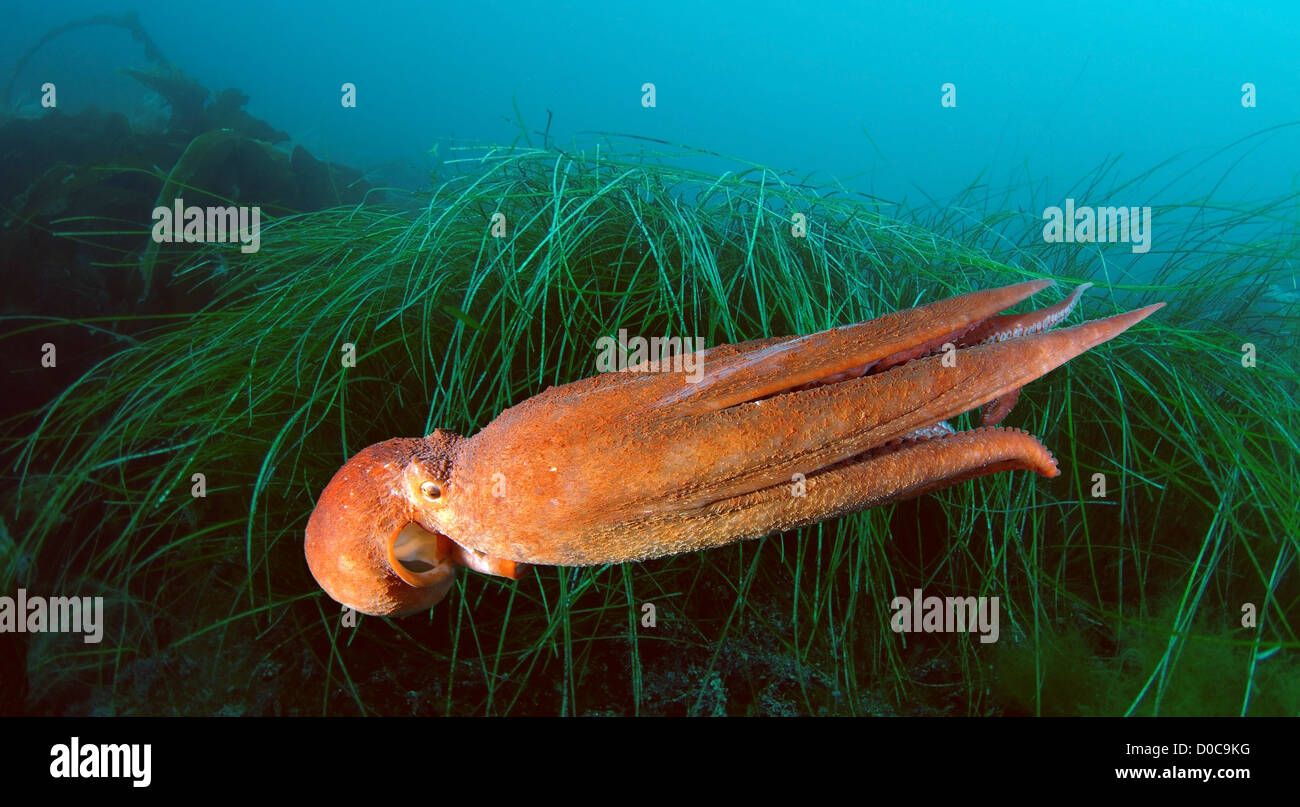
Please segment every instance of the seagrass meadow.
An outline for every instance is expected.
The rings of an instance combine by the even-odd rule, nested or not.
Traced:
[[[909,211],[757,166],[720,174],[690,168],[691,151],[651,154],[623,145],[580,153],[518,147],[457,152],[427,194],[406,204],[367,203],[274,219],[253,255],[228,246],[194,254],[183,269],[151,280],[210,300],[197,312],[149,319],[85,374],[65,378],[51,403],[7,422],[4,447],[2,587],[105,597],[105,641],[53,634],[27,636],[25,712],[42,714],[507,715],[563,714],[1294,715],[1300,712],[1300,540],[1296,340],[1300,332],[1300,198],[1238,207],[1205,200],[1155,205],[1156,240],[1145,257],[1118,246],[1044,244],[1038,212],[1000,210],[997,193],[977,185],[953,203]],[[303,557],[303,530],[320,490],[346,458],[372,442],[445,428],[469,435],[527,396],[595,373],[596,339],[617,333],[702,336],[708,345],[826,329],[967,291],[1045,276],[1059,283],[1031,302],[1049,305],[1081,281],[1094,281],[1072,323],[1164,300],[1157,315],[1028,386],[1007,423],[1036,433],[1059,459],[1062,476],[1048,481],[1020,471],[964,483],[936,494],[723,549],[632,564],[584,568],[535,567],[517,582],[462,571],[451,594],[428,613],[395,620],[360,616],[353,626],[312,580]],[[999,597],[1000,639],[985,645],[973,633],[894,633],[889,602],[919,587],[928,595]],[[1076,197],[1113,198],[1123,187],[1107,164],[1079,186]],[[8,319],[6,341],[67,323]],[[807,217],[806,236],[791,235],[793,213]],[[193,496],[194,474],[203,474],[207,495]],[[504,237],[491,233],[495,213],[504,214]],[[642,624],[644,604],[655,605],[655,625]],[[355,367],[342,363],[345,344],[355,345]]]

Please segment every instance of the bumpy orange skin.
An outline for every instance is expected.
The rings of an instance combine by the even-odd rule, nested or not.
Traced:
[[[453,583],[457,565],[449,561],[442,570],[444,581],[421,587],[412,586],[392,571],[384,539],[417,516],[407,493],[398,483],[397,469],[405,469],[415,457],[427,452],[423,439],[396,439],[369,446],[350,459],[331,479],[311,516],[306,529],[305,553],[313,576],[336,601],[368,614],[403,615],[429,608],[441,599]]]

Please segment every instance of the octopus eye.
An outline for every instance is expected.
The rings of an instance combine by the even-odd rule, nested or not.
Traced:
[[[436,501],[441,495],[441,488],[435,482],[427,481],[421,484],[420,489],[423,496],[430,501]]]

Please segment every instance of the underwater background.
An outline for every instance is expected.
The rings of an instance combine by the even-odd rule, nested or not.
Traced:
[[[0,351],[6,378],[0,437],[0,592],[105,597],[104,641],[57,633],[0,633],[0,714],[405,714],[1296,715],[1300,710],[1297,326],[1300,315],[1300,81],[1293,62],[1300,9],[1292,4],[1160,3],[847,3],[833,7],[754,3],[227,4],[200,13],[185,4],[67,2],[9,8],[0,38]],[[450,595],[428,613],[397,620],[348,616],[314,584],[302,556],[303,527],[322,488],[346,458],[371,442],[444,428],[471,435],[511,404],[595,372],[595,339],[618,332],[701,335],[708,345],[832,328],[966,291],[1043,277],[1059,281],[1037,306],[1092,281],[1073,323],[1164,300],[1158,315],[1028,386],[1008,423],[1038,434],[1062,464],[1057,480],[1007,473],[760,541],[641,563],[574,569],[538,567],[517,583],[463,571]],[[918,587],[928,594],[1001,598],[1001,638],[891,632],[889,601]],[[261,206],[261,248],[153,241],[151,212],[181,197],[188,203]],[[1046,241],[1044,212],[1070,199],[1081,205],[1151,207],[1151,246]],[[807,235],[791,239],[791,213],[807,214]],[[339,363],[344,344],[357,345],[356,366]]]

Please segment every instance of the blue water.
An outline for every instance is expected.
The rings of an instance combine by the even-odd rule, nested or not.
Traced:
[[[170,60],[211,88],[238,87],[251,96],[248,111],[289,133],[319,156],[377,171],[393,164],[422,171],[453,144],[514,141],[519,132],[515,105],[531,132],[544,128],[551,110],[551,137],[564,148],[591,146],[594,132],[625,132],[694,146],[909,203],[946,198],[975,181],[1012,189],[1011,205],[1058,204],[1076,182],[1105,160],[1122,155],[1115,178],[1126,179],[1173,157],[1174,165],[1121,198],[1086,202],[1133,204],[1189,200],[1213,189],[1220,200],[1249,201],[1300,191],[1300,125],[1300,87],[1296,58],[1300,3],[1253,4],[1092,1],[1078,4],[1008,2],[989,13],[983,3],[481,2],[466,4],[301,2],[197,4],[152,2],[136,4],[142,22]],[[147,66],[141,50],[124,31],[98,27],[55,39],[20,75],[14,100],[32,102],[42,81],[55,81],[65,110],[141,95],[134,82],[113,72],[117,66]],[[121,6],[71,0],[8,8],[0,38],[4,70],[49,27],[96,13],[121,13]],[[358,108],[345,110],[338,101],[343,81],[358,86]],[[941,107],[941,84],[955,84],[957,107]],[[1241,86],[1256,85],[1258,107],[1243,109]],[[645,81],[656,84],[656,107],[640,104]]]

